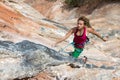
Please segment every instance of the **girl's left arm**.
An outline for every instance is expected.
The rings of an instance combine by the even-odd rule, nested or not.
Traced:
[[[90,34],[91,33],[95,35],[104,41],[108,41],[105,39],[98,33],[92,28],[88,28],[87,30]]]

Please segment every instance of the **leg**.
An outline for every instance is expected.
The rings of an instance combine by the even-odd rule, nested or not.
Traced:
[[[87,61],[87,57],[85,55],[82,60],[83,66],[84,68],[85,66]]]
[[[85,56],[84,55],[83,60],[83,61],[85,65],[87,61],[87,57]]]
[[[84,48],[75,48],[74,52],[70,55],[73,56],[71,57],[78,58],[81,53],[82,53],[83,49]]]

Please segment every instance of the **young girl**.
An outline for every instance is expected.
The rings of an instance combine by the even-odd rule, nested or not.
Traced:
[[[89,18],[88,20],[87,18],[83,16],[81,17],[77,20],[77,27],[75,27],[69,30],[67,34],[62,38],[55,43],[54,46],[55,46],[59,43],[67,39],[70,35],[74,34],[74,40],[73,38],[74,46],[74,51],[71,55],[72,57],[77,58],[78,58],[82,51],[83,51],[84,47],[84,43],[86,42],[87,38],[86,33],[91,33],[95,35],[104,41],[106,41],[106,39],[104,39],[104,38],[100,36],[101,35],[97,33],[91,26],[89,22]]]

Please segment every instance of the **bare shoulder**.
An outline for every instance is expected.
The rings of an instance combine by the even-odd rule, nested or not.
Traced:
[[[87,30],[87,32],[93,32],[95,30],[92,28],[86,28]]]
[[[71,29],[73,33],[76,31],[77,27],[74,27]]]

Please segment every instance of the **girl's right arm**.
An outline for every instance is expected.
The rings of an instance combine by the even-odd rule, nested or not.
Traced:
[[[65,40],[71,35],[72,35],[73,32],[74,34],[74,28],[72,28],[72,29],[68,31],[64,37],[58,40],[55,44],[55,46],[59,43],[60,43]]]

